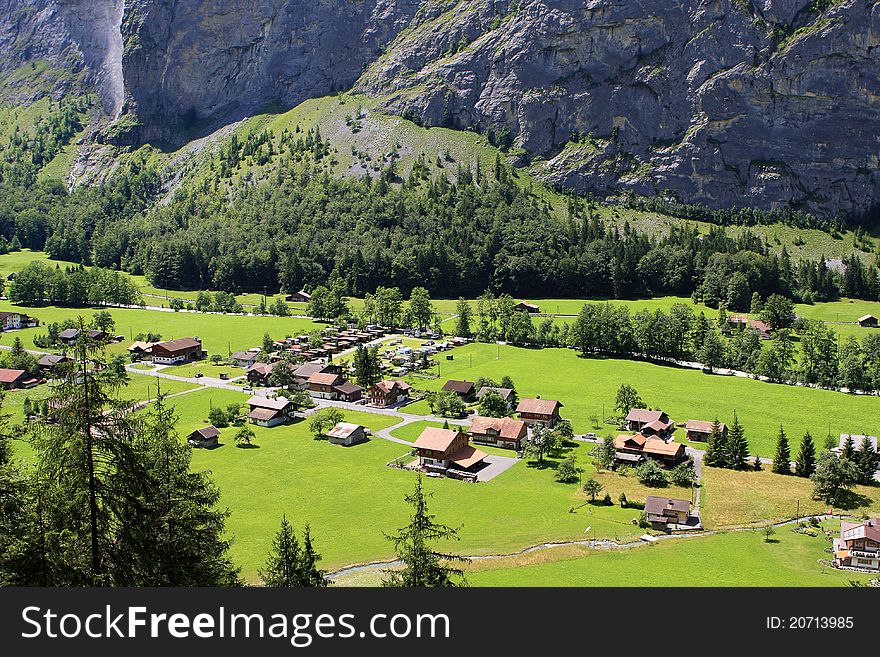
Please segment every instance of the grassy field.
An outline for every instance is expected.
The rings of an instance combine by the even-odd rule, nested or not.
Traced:
[[[703,523],[708,528],[764,524],[769,520],[780,521],[806,515],[815,515],[827,512],[829,505],[812,499],[812,483],[805,478],[775,474],[767,470],[756,472],[747,471],[741,472],[708,467],[703,469],[703,486],[701,496]],[[880,486],[856,486],[853,491],[853,502],[845,511],[861,515],[880,515]]]
[[[139,309],[115,308],[103,308],[111,313],[116,323],[116,332],[125,336],[128,340],[109,346],[110,353],[124,353],[134,336],[140,333],[152,332],[160,334],[163,340],[195,336],[202,337],[204,348],[211,354],[219,354],[226,357],[229,353],[260,345],[266,331],[274,338],[296,335],[313,330],[319,326],[309,320],[293,317],[255,317],[235,315],[221,315]],[[75,309],[50,306],[31,308],[14,305],[9,302],[0,302],[0,310],[17,310],[37,317],[44,326],[3,334],[0,343],[10,345],[15,336],[19,336],[26,347],[32,348],[32,336],[45,333],[45,324],[83,317],[89,320],[98,309]]]
[[[772,538],[774,542],[765,542],[763,534],[757,531],[742,531],[710,536],[669,540],[655,545],[615,551],[568,550],[556,556],[569,558],[528,564],[528,559],[512,559],[506,564],[502,561],[478,561],[469,565],[466,577],[472,586],[640,586],[663,587],[688,586],[846,586],[851,579],[865,581],[871,577],[821,566],[817,561],[830,556],[825,550],[831,543],[821,534],[815,537],[797,533],[788,528],[780,528]],[[832,521],[823,524],[831,531],[836,531],[839,523]],[[554,555],[536,555],[531,559],[553,558]]]
[[[226,374],[231,379],[245,376],[245,369],[226,365],[214,365],[204,362],[197,362],[182,365],[167,367],[160,371],[164,374],[193,378],[196,374],[200,373],[205,377],[220,379],[220,374]]]
[[[449,379],[475,380],[482,375],[498,380],[506,374],[513,379],[520,397],[539,396],[559,400],[564,404],[561,415],[572,420],[576,432],[593,431],[592,416],[600,418],[612,415],[617,388],[624,383],[634,386],[648,406],[665,410],[677,422],[695,419],[731,421],[735,410],[745,428],[752,452],[767,457],[772,455],[779,426],[784,425],[789,436],[796,442],[808,429],[819,442],[829,433],[866,432],[875,436],[880,429],[880,398],[873,396],[855,396],[836,392],[768,383],[746,378],[706,375],[699,371],[666,367],[640,362],[610,359],[582,359],[572,350],[556,349],[533,350],[501,345],[473,344],[454,350],[455,360],[440,363],[441,377],[431,380],[411,378],[411,382],[418,388],[437,390]],[[617,428],[602,424],[600,435],[616,435]]]

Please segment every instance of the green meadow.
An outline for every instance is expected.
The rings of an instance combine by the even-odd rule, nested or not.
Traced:
[[[793,532],[790,527],[781,527],[767,543],[762,531],[741,531],[703,537],[670,539],[654,545],[612,551],[581,550],[582,555],[557,561],[501,567],[495,561],[475,562],[468,568],[467,579],[472,586],[630,586],[647,587],[706,586],[789,586],[812,587],[846,586],[852,580],[867,581],[871,576],[838,570],[818,564],[818,559],[828,559],[830,543],[821,533],[815,537]],[[838,522],[825,522],[823,526],[834,533],[839,526]]]
[[[514,380],[520,398],[538,396],[563,402],[562,415],[572,421],[576,432],[595,431],[591,417],[600,418],[600,435],[616,435],[616,426],[601,424],[602,418],[612,416],[617,389],[622,384],[633,385],[648,407],[663,409],[678,423],[690,419],[719,420],[730,423],[735,411],[744,426],[752,454],[772,457],[779,426],[783,425],[792,440],[798,441],[807,430],[821,443],[826,435],[852,432],[876,435],[880,428],[880,397],[851,395],[830,391],[768,383],[746,378],[704,374],[700,371],[660,366],[642,362],[612,359],[586,359],[567,349],[529,349],[503,345],[472,344],[450,351],[455,360],[440,359],[439,378],[409,377],[413,385],[424,390],[439,390],[448,378],[474,381],[482,375],[499,381],[506,374]],[[683,441],[683,430],[675,433]]]

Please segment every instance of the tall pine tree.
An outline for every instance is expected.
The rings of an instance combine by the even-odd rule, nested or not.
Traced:
[[[776,450],[773,461],[772,470],[774,473],[787,475],[791,473],[791,456],[789,443],[783,427],[781,425],[778,436]]]
[[[802,477],[809,477],[816,471],[816,449],[812,437],[808,431],[802,440],[795,466],[795,475]]]
[[[741,425],[735,412],[730,430],[727,443],[727,458],[726,467],[738,470],[742,470],[748,467],[749,446],[745,436],[744,428]]]
[[[707,446],[707,450],[704,458],[706,465],[717,467],[727,467],[728,462],[727,447],[727,435],[722,430],[717,417],[713,423]]]

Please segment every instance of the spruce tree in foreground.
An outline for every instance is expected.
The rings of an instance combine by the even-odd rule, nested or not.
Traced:
[[[272,549],[267,560],[265,568],[259,571],[259,576],[266,587],[325,587],[328,583],[325,572],[317,567],[321,557],[314,549],[311,539],[310,530],[307,524],[304,534],[303,544],[301,548],[294,529],[283,515],[280,528],[273,541]]]
[[[706,453],[704,458],[706,465],[717,467],[726,467],[728,462],[727,449],[727,438],[721,430],[717,417],[713,423],[711,432],[708,441]]]
[[[453,539],[458,540],[458,530],[436,522],[435,517],[428,512],[427,497],[423,491],[421,474],[419,474],[413,494],[404,498],[413,508],[413,514],[409,523],[395,534],[385,536],[393,543],[398,557],[405,566],[400,570],[386,570],[387,579],[382,584],[387,587],[452,587],[466,585],[461,569],[456,568],[448,563],[468,561],[467,559],[456,555],[440,553],[432,549],[431,544],[443,540]]]
[[[795,475],[802,477],[809,477],[816,471],[816,452],[813,440],[809,432],[807,432],[802,441],[795,465]]]
[[[783,427],[781,425],[778,436],[776,450],[773,460],[772,470],[774,473],[787,475],[791,474],[791,456],[789,443]]]

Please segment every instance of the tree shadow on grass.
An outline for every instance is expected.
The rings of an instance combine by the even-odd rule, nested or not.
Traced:
[[[526,461],[526,466],[533,469],[539,470],[543,470],[552,469],[554,470],[558,468],[558,462],[546,459],[542,461],[536,460],[530,460]]]
[[[863,507],[869,507],[873,501],[869,497],[851,490],[845,490],[838,494],[835,506],[844,510],[851,510]]]
[[[243,444],[236,444],[237,448],[242,449],[260,449],[260,445],[254,444],[253,443],[249,444],[245,444],[241,443]]]

